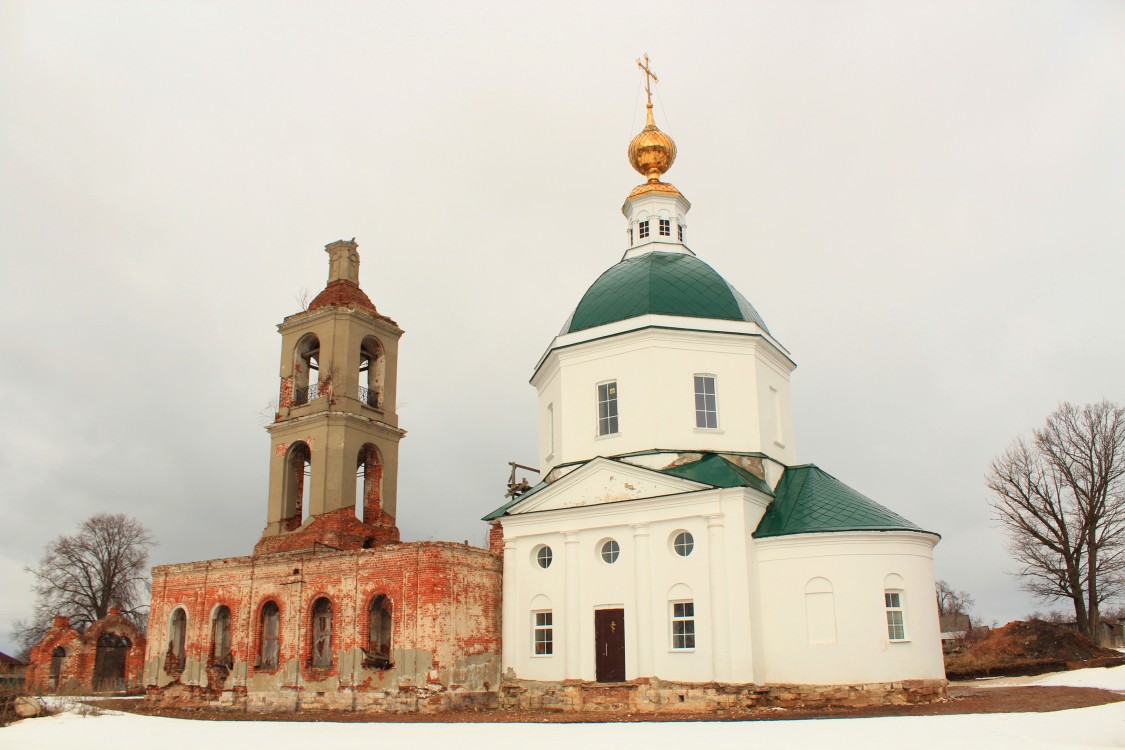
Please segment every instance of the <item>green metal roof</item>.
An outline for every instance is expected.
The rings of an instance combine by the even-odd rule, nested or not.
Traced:
[[[651,313],[665,315],[753,322],[768,332],[763,320],[747,299],[705,262],[687,253],[652,252],[622,261],[604,272],[590,287],[563,328],[562,333],[571,333]]]
[[[923,532],[921,528],[863,495],[816,466],[811,464],[786,468],[774,491],[775,497],[753,534],[755,538],[771,537],[802,533],[854,531],[894,531],[899,530]]]
[[[773,492],[764,480],[716,454],[709,454],[697,461],[671,468],[660,470],[662,473],[717,487],[726,488],[742,486],[748,486],[772,496]]]

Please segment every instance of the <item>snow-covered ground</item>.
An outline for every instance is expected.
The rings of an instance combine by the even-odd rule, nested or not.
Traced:
[[[27,720],[0,731],[0,748],[8,750],[120,750],[155,740],[163,750],[196,750],[223,747],[258,747],[283,750],[321,746],[349,747],[520,748],[543,750],[631,746],[645,749],[736,748],[743,750],[762,748],[831,748],[835,750],[879,748],[929,749],[1010,748],[1018,750],[1125,747],[1125,702],[1102,706],[1049,713],[1004,714],[742,722],[595,724],[460,724],[388,723],[354,724],[234,721],[228,722],[178,720],[108,712],[84,717],[72,709],[48,719]],[[1029,684],[1097,687],[1125,691],[1125,666],[1108,669],[1091,669],[1046,676]]]

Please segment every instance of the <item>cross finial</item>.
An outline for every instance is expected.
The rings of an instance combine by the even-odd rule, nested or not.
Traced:
[[[636,62],[638,66],[645,74],[645,87],[647,98],[647,105],[650,109],[652,105],[651,94],[651,83],[660,83],[655,73],[651,70],[649,62],[649,57],[646,52],[643,56],[644,63],[638,58]]]

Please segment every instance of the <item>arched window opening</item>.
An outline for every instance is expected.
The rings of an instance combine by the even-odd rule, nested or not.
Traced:
[[[66,656],[66,652],[63,647],[59,646],[53,650],[49,669],[48,689],[53,692],[58,690],[59,686],[59,679],[62,669],[63,662]]]
[[[166,671],[178,672],[184,670],[185,658],[186,626],[187,622],[186,611],[178,606],[173,612],[170,620],[169,641],[166,659]]]
[[[231,616],[230,609],[224,605],[218,608],[215,613],[212,628],[212,647],[211,654],[212,664],[230,668],[233,664],[231,649]]]
[[[381,343],[373,337],[368,337],[363,342],[361,346],[359,370],[359,388],[358,397],[361,402],[378,409],[383,409],[383,402],[386,362],[385,352]]]
[[[382,509],[382,493],[383,466],[378,449],[375,445],[365,444],[359,451],[357,463],[356,484],[356,517],[367,523],[377,523],[381,517]]]
[[[294,404],[299,406],[310,402],[318,397],[319,365],[320,352],[319,347],[319,339],[312,333],[300,339],[296,348],[293,366],[293,379],[294,383],[293,400]]]
[[[310,509],[311,479],[311,452],[308,445],[302,441],[290,445],[287,455],[283,486],[282,515],[284,520],[291,521],[290,527],[296,526],[297,518],[302,523],[308,518]]]
[[[276,602],[268,601],[263,607],[261,613],[261,630],[258,666],[263,669],[276,669],[279,663],[280,645],[280,612]]]
[[[332,609],[330,601],[322,596],[314,602],[312,613],[312,636],[311,662],[313,667],[326,668],[332,666]]]
[[[392,666],[391,653],[393,629],[393,604],[386,595],[378,595],[372,599],[369,609],[369,639],[368,648],[364,649],[365,657],[365,666],[381,669],[387,669]]]
[[[110,632],[103,632],[98,639],[96,647],[93,686],[95,692],[124,692],[126,688],[125,676],[126,668],[126,658],[132,643],[128,637]],[[176,610],[182,614],[184,610]]]

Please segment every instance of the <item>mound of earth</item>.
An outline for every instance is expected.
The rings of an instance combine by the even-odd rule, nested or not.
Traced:
[[[965,679],[986,676],[1004,676],[1027,675],[1085,667],[1125,664],[1125,657],[1119,652],[1096,645],[1085,636],[1064,626],[1039,620],[1012,621],[1004,626],[993,630],[983,639],[961,653],[947,657],[946,670],[948,679]]]

